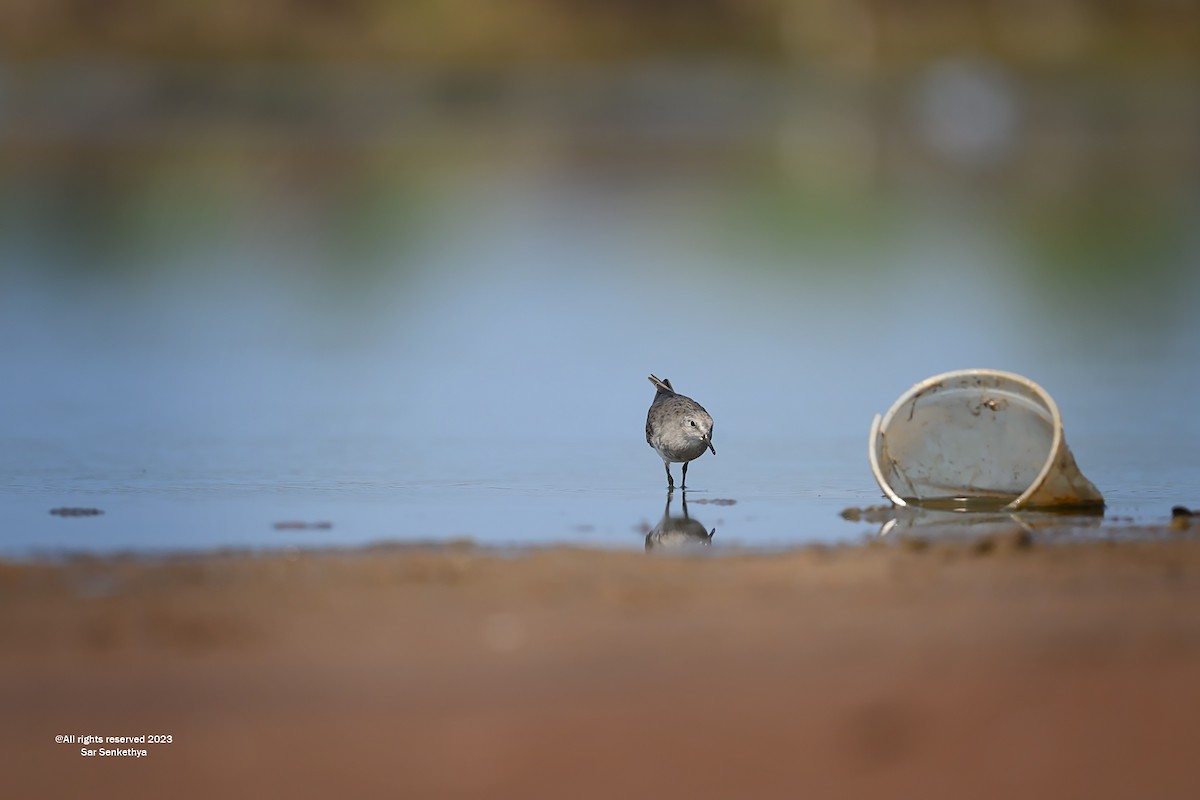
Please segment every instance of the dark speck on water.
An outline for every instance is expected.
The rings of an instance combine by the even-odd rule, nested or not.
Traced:
[[[1191,526],[1192,517],[1200,517],[1200,510],[1193,510],[1183,506],[1174,506],[1171,510],[1171,519],[1169,523],[1170,529],[1177,532],[1188,531]]]
[[[49,514],[65,517],[97,516],[103,514],[102,510],[96,508],[80,507],[62,507],[49,510]]]

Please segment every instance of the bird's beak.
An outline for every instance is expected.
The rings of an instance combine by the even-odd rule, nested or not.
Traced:
[[[711,439],[706,437],[708,448],[716,456],[716,452],[711,440]]]

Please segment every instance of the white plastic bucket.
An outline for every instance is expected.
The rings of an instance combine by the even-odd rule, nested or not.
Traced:
[[[869,456],[873,474],[887,497],[898,506],[913,504],[956,510],[1103,507],[1103,496],[1080,471],[1065,440],[1059,411],[1053,399],[1037,384],[1017,374],[984,369],[948,372],[920,382],[903,394],[882,417],[876,415],[871,428]]]

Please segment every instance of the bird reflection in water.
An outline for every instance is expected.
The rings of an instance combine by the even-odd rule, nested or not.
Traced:
[[[682,498],[682,516],[671,516],[671,505],[674,492],[668,491],[666,505],[662,519],[645,537],[645,551],[702,547],[709,546],[716,530],[708,531],[700,522],[689,518],[685,493]]]

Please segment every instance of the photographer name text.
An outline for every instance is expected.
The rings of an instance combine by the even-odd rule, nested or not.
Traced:
[[[82,734],[55,735],[55,743],[60,744],[80,745],[79,752],[80,757],[109,757],[146,758],[149,753],[149,748],[135,746],[139,745],[168,745],[173,743],[173,734],[144,734],[128,736],[117,736]],[[112,747],[108,745],[121,745],[118,747]]]

